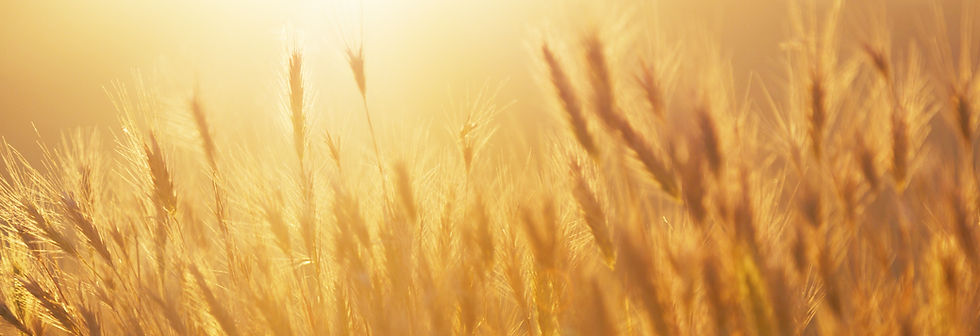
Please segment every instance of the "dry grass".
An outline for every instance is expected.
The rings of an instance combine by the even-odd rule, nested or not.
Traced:
[[[980,179],[975,160],[977,71],[966,44],[929,49],[891,45],[884,39],[852,45],[839,39],[841,6],[824,11],[794,9],[791,40],[787,45],[785,82],[764,83],[771,89],[738,103],[732,81],[721,80],[727,65],[706,55],[716,52],[664,43],[654,48],[677,48],[683,63],[632,53],[631,42],[605,38],[601,30],[582,36],[557,34],[530,53],[543,79],[540,98],[555,102],[549,122],[528,144],[518,129],[500,127],[493,118],[505,105],[483,92],[445,125],[453,139],[413,149],[377,135],[400,134],[387,123],[374,124],[369,113],[364,48],[348,48],[347,56],[369,131],[363,152],[354,137],[337,137],[338,125],[318,126],[309,66],[301,49],[286,54],[281,112],[288,125],[263,148],[234,144],[235,132],[207,109],[208,95],[197,92],[181,110],[192,123],[190,129],[159,122],[139,123],[140,115],[162,112],[129,110],[120,102],[124,129],[109,150],[95,137],[71,136],[62,148],[44,148],[46,160],[37,168],[4,143],[0,192],[0,333],[35,335],[350,335],[602,335],[977,334],[980,311]],[[178,133],[196,136],[194,146],[173,146]],[[416,132],[423,125],[400,125]]]

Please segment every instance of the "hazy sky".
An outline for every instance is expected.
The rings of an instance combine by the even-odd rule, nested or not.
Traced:
[[[262,1],[258,0],[190,1],[45,0],[41,1],[0,1],[0,135],[21,148],[34,142],[33,121],[44,138],[54,137],[66,127],[109,125],[117,115],[103,89],[115,80],[131,86],[136,71],[156,75],[179,91],[199,85],[218,114],[251,118],[275,112],[279,73],[283,65],[284,34],[301,39],[312,57],[311,66],[318,88],[318,98],[328,110],[342,110],[355,105],[343,97],[357,97],[342,55],[343,40],[358,40],[360,6],[342,1]],[[529,49],[538,30],[562,19],[574,21],[583,14],[583,1],[455,0],[367,0],[363,6],[369,86],[381,114],[434,109],[457,87],[469,88],[484,83],[504,83],[503,95],[516,101],[519,108],[537,108],[535,99],[525,94],[536,87]],[[774,66],[786,21],[785,0],[724,1],[720,0],[660,0],[661,16],[679,23],[709,22],[742,76],[752,70],[765,73],[780,70]],[[892,1],[851,1],[858,4],[887,3],[895,18],[898,36],[916,29],[912,14],[925,12],[927,0],[900,0]],[[652,9],[648,1],[598,1],[630,15],[630,8]]]

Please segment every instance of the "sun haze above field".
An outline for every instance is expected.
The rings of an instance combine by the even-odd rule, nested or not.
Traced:
[[[245,116],[244,120],[259,120],[277,105],[275,92],[269,85],[280,73],[281,56],[291,38],[300,41],[311,57],[312,69],[325,110],[356,109],[357,101],[351,101],[343,53],[345,43],[363,43],[370,56],[368,78],[376,78],[372,89],[379,113],[404,114],[408,111],[437,111],[445,107],[436,104],[457,90],[507,82],[500,95],[524,108],[539,108],[539,98],[522,94],[534,88],[532,70],[526,64],[536,56],[528,46],[535,44],[543,32],[596,19],[588,16],[619,15],[637,22],[667,21],[681,30],[707,30],[719,40],[743,82],[752,71],[771,75],[785,25],[785,0],[722,1],[716,0],[674,1],[607,1],[599,5],[585,1],[525,1],[373,0],[355,1],[325,0],[165,1],[55,0],[51,1],[5,1],[0,4],[0,121],[0,135],[16,145],[27,146],[37,140],[32,122],[43,136],[52,137],[67,128],[112,125],[116,114],[104,91],[114,80],[132,86],[137,70],[145,76],[166,72],[166,76],[151,79],[183,92],[196,85],[212,94],[215,113]],[[925,1],[883,1],[904,30],[916,27],[908,15],[925,8]]]

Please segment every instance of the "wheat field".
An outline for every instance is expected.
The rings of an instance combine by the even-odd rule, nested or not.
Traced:
[[[855,24],[843,19],[855,7],[844,1],[793,1],[784,19],[788,37],[771,60],[779,75],[738,81],[724,53],[711,38],[677,38],[668,27],[653,27],[625,16],[545,30],[526,39],[529,58],[521,71],[533,72],[537,89],[525,92],[547,102],[541,109],[522,109],[499,92],[510,83],[487,83],[456,93],[443,113],[431,119],[386,120],[376,101],[370,39],[329,46],[342,52],[351,109],[324,109],[324,90],[309,79],[318,71],[303,43],[286,43],[278,63],[266,64],[280,79],[267,86],[279,103],[266,114],[278,121],[257,132],[212,109],[214,96],[193,86],[178,93],[155,90],[148,85],[118,83],[105,89],[119,119],[112,127],[64,132],[62,138],[27,150],[3,142],[0,155],[0,335],[974,335],[980,333],[980,174],[977,164],[980,85],[974,6],[965,1],[958,18],[937,9],[916,14],[923,23],[915,34],[894,43],[895,24],[869,13]],[[541,122],[520,128],[504,116],[532,115]],[[336,121],[340,113],[353,128]]]

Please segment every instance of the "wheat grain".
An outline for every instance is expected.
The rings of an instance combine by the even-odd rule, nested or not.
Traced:
[[[567,115],[571,128],[576,139],[585,151],[591,156],[596,157],[597,153],[596,146],[592,137],[589,132],[585,118],[582,112],[582,108],[570,81],[561,65],[547,44],[543,44],[541,48],[543,57],[548,67],[552,83],[556,93]]]

